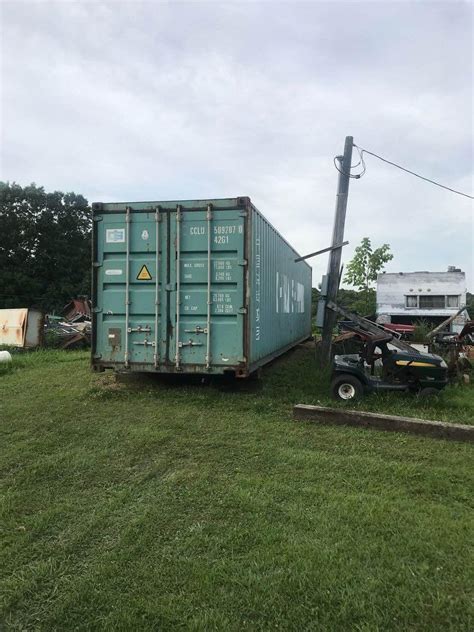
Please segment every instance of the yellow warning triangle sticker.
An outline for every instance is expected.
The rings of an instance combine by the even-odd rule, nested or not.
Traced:
[[[137,276],[137,280],[152,280],[152,277],[146,265],[143,265],[140,270]]]

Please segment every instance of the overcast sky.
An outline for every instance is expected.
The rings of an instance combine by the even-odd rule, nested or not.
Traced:
[[[330,244],[337,178],[332,157],[342,152],[345,135],[353,135],[357,144],[445,184],[473,194],[473,103],[472,46],[473,4],[466,2],[222,2],[97,2],[1,1],[1,152],[0,179],[82,193],[91,201],[125,201],[228,197],[247,195],[302,255]],[[345,262],[363,236],[370,236],[374,245],[389,243],[395,256],[386,271],[443,270],[455,264],[467,272],[469,289],[473,290],[473,202],[418,180],[368,156],[366,176],[351,181],[346,228]],[[313,286],[326,270],[327,255],[313,260]]]

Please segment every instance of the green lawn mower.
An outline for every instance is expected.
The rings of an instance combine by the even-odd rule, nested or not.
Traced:
[[[437,395],[448,384],[448,368],[446,362],[438,355],[420,352],[413,347],[413,351],[396,349],[389,346],[394,336],[382,331],[378,334],[368,332],[354,326],[349,328],[362,345],[360,354],[336,355],[333,360],[331,390],[333,398],[342,401],[357,400],[367,393],[387,391],[409,392],[422,397]]]

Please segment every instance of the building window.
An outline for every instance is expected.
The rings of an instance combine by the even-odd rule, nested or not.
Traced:
[[[445,309],[445,295],[423,295],[419,297],[419,305],[420,309]]]
[[[459,295],[448,295],[446,298],[446,307],[449,308],[458,308],[459,306]]]
[[[411,295],[407,296],[406,297],[406,307],[409,308],[417,308],[418,306],[418,297],[416,296]]]

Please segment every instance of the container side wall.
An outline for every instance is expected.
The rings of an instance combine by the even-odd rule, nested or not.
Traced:
[[[265,219],[253,206],[251,210],[250,259],[250,365],[261,364],[301,341],[311,335],[311,267],[305,262],[294,263],[298,254]]]

